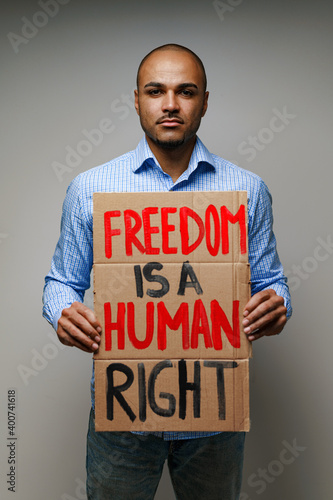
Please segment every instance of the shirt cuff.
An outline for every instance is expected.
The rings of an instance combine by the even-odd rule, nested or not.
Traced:
[[[58,311],[57,311],[54,316],[53,318],[53,322],[52,324],[55,331],[57,331],[58,326],[58,322],[62,314],[62,309]]]

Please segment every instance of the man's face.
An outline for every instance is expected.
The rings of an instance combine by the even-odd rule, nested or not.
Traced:
[[[140,70],[138,90],[135,91],[135,106],[140,119],[141,125],[146,135],[149,144],[153,144],[166,149],[173,149],[187,143],[190,139],[194,139],[202,118],[206,112],[207,106],[208,92],[204,91],[203,75],[200,67],[194,58],[186,52],[178,51],[159,51],[152,54],[144,63]]]

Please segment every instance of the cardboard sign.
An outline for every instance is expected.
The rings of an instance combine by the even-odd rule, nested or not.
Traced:
[[[167,431],[249,430],[249,412],[248,393],[249,377],[248,360],[176,360],[164,359],[162,360],[120,360],[116,361],[104,360],[95,362],[96,392],[96,417],[95,421],[96,431],[110,430]]]
[[[102,324],[103,331],[100,348],[95,355],[96,419],[96,430],[249,430],[248,359],[251,355],[251,346],[241,328],[242,312],[250,296],[247,231],[247,192],[163,192],[159,193],[94,193],[94,272],[95,312]],[[187,401],[192,398],[192,409]]]

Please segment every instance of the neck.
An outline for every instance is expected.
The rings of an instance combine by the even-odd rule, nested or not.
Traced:
[[[147,141],[152,151],[160,165],[163,171],[168,174],[172,179],[174,183],[177,180],[187,168],[193,151],[194,146],[196,142],[196,136],[195,136],[184,144],[173,149],[169,149],[159,146],[146,136]]]

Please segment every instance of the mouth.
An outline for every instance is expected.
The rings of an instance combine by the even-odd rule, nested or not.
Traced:
[[[160,124],[166,127],[174,127],[179,125],[183,123],[183,121],[177,118],[170,118],[166,119],[163,119],[159,121],[158,120],[158,124]]]

